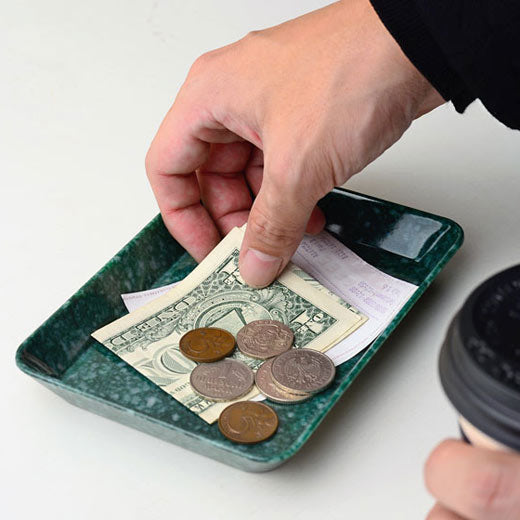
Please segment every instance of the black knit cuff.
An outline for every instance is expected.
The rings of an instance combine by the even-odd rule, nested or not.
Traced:
[[[451,101],[458,112],[462,113],[466,108],[476,97],[467,88],[463,81],[449,65],[440,49],[422,18],[414,0],[370,0],[372,5],[382,22],[401,48],[407,57],[440,94],[447,101]]]

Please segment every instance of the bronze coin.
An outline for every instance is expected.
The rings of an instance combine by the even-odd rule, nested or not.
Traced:
[[[237,443],[250,444],[261,442],[266,440],[272,436],[276,431],[279,423],[277,413],[269,406],[260,402],[250,401],[244,401],[235,403],[225,408],[220,415],[218,421],[218,425],[222,434],[230,440]]]
[[[190,331],[183,335],[179,342],[180,351],[188,358],[194,361],[201,363],[215,362],[229,355],[233,350],[235,346],[235,340],[232,334],[225,330],[217,328],[199,328]]]

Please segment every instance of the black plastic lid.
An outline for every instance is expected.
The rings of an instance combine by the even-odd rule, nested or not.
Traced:
[[[439,359],[439,367],[441,382],[448,397],[460,414],[474,426],[497,441],[520,452],[520,264],[496,274],[478,287],[469,297],[450,325]]]

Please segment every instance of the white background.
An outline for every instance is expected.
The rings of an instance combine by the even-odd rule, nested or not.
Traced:
[[[476,103],[461,117],[448,105],[415,123],[400,142],[348,184],[349,188],[453,218],[466,230],[466,243],[302,450],[289,463],[268,474],[247,474],[71,406],[14,368],[15,348],[157,213],[156,206],[145,177],[143,163],[147,147],[193,61],[201,53],[239,38],[251,30],[274,24],[325,4],[316,0],[131,1],[91,0],[86,2],[21,0],[3,3],[0,19],[0,179],[2,342],[0,369],[2,471],[0,495],[3,518],[66,518],[281,518],[422,519],[432,502],[422,483],[422,465],[430,450],[445,436],[456,434],[455,416],[439,386],[435,360],[449,320],[471,288],[493,272],[520,261],[519,188],[520,134],[506,129]]]

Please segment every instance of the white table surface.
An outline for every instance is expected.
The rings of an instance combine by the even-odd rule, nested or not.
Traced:
[[[437,356],[448,322],[469,291],[480,281],[497,270],[520,261],[519,192],[520,134],[506,129],[476,103],[461,117],[448,105],[417,121],[398,144],[347,184],[352,189],[449,217],[461,224],[467,234],[465,244],[298,455],[276,471],[250,475],[71,406],[14,367],[15,348],[157,213],[156,205],[145,177],[143,163],[147,147],[193,60],[203,52],[237,39],[253,29],[269,26],[325,4],[317,0],[293,1],[121,1],[91,0],[84,2],[22,0],[3,4],[0,20],[0,181],[2,344],[0,365],[2,472],[0,491],[2,516],[10,519],[175,518],[248,519],[280,518],[421,519],[433,502],[422,484],[422,465],[432,447],[446,436],[457,434],[455,416],[441,390],[436,369]]]

